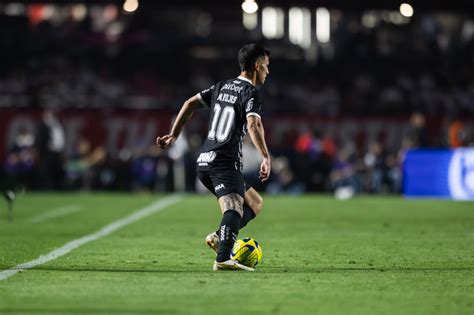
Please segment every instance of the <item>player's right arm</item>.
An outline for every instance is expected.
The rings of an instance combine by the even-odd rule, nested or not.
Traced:
[[[263,158],[260,168],[259,177],[262,182],[267,181],[270,175],[271,171],[271,159],[265,139],[265,134],[263,125],[261,119],[258,115],[247,115],[247,122],[248,132],[255,147],[259,151]]]
[[[157,147],[164,149],[168,147],[174,143],[180,134],[183,127],[190,118],[195,110],[203,107],[208,108],[211,101],[211,97],[213,93],[214,89],[214,85],[209,88],[200,92],[186,101],[184,103],[178,114],[169,134],[161,137],[157,137],[156,141]]]
[[[173,125],[169,134],[162,136],[158,136],[156,140],[156,145],[160,148],[164,149],[168,147],[174,143],[179,136],[184,126],[191,117],[195,110],[204,107],[202,103],[199,98],[198,94],[185,101],[181,108]]]

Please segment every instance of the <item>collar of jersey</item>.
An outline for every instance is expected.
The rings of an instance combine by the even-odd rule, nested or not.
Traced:
[[[253,83],[248,79],[242,76],[238,76],[238,78],[236,78],[247,82],[253,85]]]

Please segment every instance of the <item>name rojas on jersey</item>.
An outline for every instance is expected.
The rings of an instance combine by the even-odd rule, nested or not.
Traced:
[[[218,98],[217,96],[217,101],[226,102],[230,104],[235,104],[238,98],[237,96],[228,94],[226,93],[219,93]],[[227,83],[221,88],[221,92],[222,90],[226,90],[233,91],[239,93],[242,91],[244,87],[236,85],[240,83],[240,81],[234,81],[234,83]]]
[[[236,102],[237,98],[237,96],[233,96],[225,93],[220,93],[218,96],[217,100],[222,102],[226,102],[232,104],[234,104]]]

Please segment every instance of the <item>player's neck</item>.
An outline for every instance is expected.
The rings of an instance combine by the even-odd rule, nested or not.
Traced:
[[[245,78],[250,81],[253,86],[256,86],[256,72],[252,73],[252,74],[246,71],[242,71],[240,74],[240,76]]]

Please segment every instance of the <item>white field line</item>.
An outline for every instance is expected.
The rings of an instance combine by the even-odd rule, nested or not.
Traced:
[[[69,242],[61,247],[52,251],[45,255],[42,255],[36,259],[25,263],[20,264],[12,268],[0,272],[0,281],[4,280],[12,276],[21,271],[27,270],[46,263],[60,257],[85,244],[99,239],[106,236],[123,227],[145,217],[158,212],[178,202],[184,198],[179,195],[175,196],[171,196],[157,201],[146,207],[139,209],[130,215],[105,226],[95,233],[87,235]]]
[[[78,205],[68,205],[66,206],[60,207],[55,209],[39,215],[28,220],[27,222],[35,224],[38,223],[51,219],[69,214],[79,211],[82,207]]]

